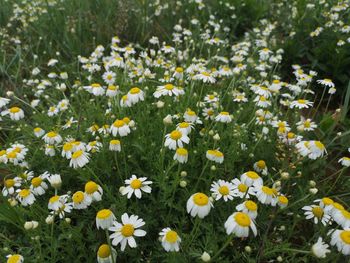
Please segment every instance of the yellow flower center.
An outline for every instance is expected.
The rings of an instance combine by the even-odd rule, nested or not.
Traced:
[[[7,263],[16,263],[20,262],[21,256],[22,255],[17,254],[13,254],[15,255],[12,255],[8,258]]]
[[[281,196],[278,197],[278,199],[281,204],[287,205],[289,201],[287,197],[281,195]]]
[[[210,73],[206,72],[202,72],[201,74],[207,77],[211,76],[210,75]]]
[[[118,128],[123,127],[125,125],[124,121],[120,120],[116,120],[113,124],[113,126],[117,127]]]
[[[15,159],[17,156],[17,152],[13,151],[11,151],[11,152],[7,154],[7,157],[11,159]]]
[[[109,85],[108,88],[108,90],[112,90],[113,91],[117,89],[118,88],[114,85]]]
[[[177,241],[178,237],[178,236],[176,232],[172,230],[171,230],[167,232],[165,236],[166,241],[170,243],[175,243]]]
[[[130,92],[132,94],[137,94],[141,92],[141,90],[137,87],[135,87],[131,89]]]
[[[186,128],[190,126],[190,124],[186,122],[181,122],[179,125],[180,128]]]
[[[349,245],[350,245],[350,231],[348,230],[343,230],[340,234],[340,238],[341,238],[343,242]]]
[[[251,223],[251,221],[250,217],[246,214],[242,212],[237,212],[234,216],[234,218],[238,225],[240,225],[242,227],[249,227]]]
[[[325,147],[324,146],[320,141],[315,141],[315,146],[321,150],[324,150]]]
[[[59,201],[60,197],[61,196],[56,195],[54,196],[53,196],[49,199],[49,203],[51,203],[51,204],[56,202]]]
[[[34,132],[37,133],[41,131],[42,129],[40,127],[36,127],[35,129],[34,127]]]
[[[349,212],[345,210],[341,210],[342,214],[346,219],[350,219],[350,212]]]
[[[2,156],[6,154],[6,150],[1,150],[0,152],[0,156]]]
[[[319,218],[323,218],[322,217],[324,213],[323,209],[321,207],[317,206],[316,206],[312,208],[312,213],[313,213],[315,217]]]
[[[256,211],[258,207],[256,203],[250,200],[249,200],[245,202],[245,206],[248,210],[252,211]]]
[[[344,207],[340,204],[336,202],[333,203],[334,208],[338,209],[339,210],[344,210]]]
[[[179,131],[175,130],[171,132],[170,137],[170,138],[174,140],[178,140],[182,137],[182,133]]]
[[[322,198],[322,201],[324,205],[330,205],[334,203],[335,202],[331,199],[327,197],[323,197],[325,198]]]
[[[176,151],[177,154],[183,156],[187,156],[188,155],[188,151],[184,148],[178,148]]]
[[[262,186],[262,190],[265,194],[270,195],[274,195],[275,193],[273,189],[269,187],[265,186]]]
[[[257,167],[261,169],[263,169],[267,166],[266,165],[265,161],[261,160],[257,162]]]
[[[208,204],[209,200],[208,196],[202,193],[196,193],[195,195],[194,193],[193,199],[194,203],[199,206],[204,206]]]
[[[41,185],[42,181],[43,180],[39,177],[34,177],[31,181],[32,186],[35,187],[39,187]]]
[[[245,193],[246,192],[248,188],[247,185],[243,184],[239,184],[238,186],[238,190],[243,193]]]
[[[112,140],[111,139],[110,144],[115,145],[119,145],[120,143],[120,141],[118,140]]]
[[[52,131],[48,133],[47,132],[47,137],[52,138],[57,136],[57,133]]]
[[[68,151],[72,150],[73,146],[73,144],[69,142],[65,143],[63,146],[63,150],[67,152]]]
[[[224,111],[219,114],[221,115],[227,115],[225,116],[229,115],[229,112],[226,112]]]
[[[92,88],[97,88],[101,87],[101,85],[97,83],[94,83],[92,84],[91,85]]]
[[[91,181],[90,181],[86,183],[85,186],[85,192],[89,194],[92,194],[98,190],[98,186],[95,182]]]
[[[222,185],[224,186],[221,186],[218,190],[221,195],[228,195],[229,193],[229,189],[226,185]]]
[[[76,203],[81,203],[84,199],[84,193],[82,191],[78,191],[74,193],[72,197],[73,202]]]
[[[125,124],[129,124],[130,120],[128,117],[125,117],[122,119]]]
[[[23,189],[19,192],[19,196],[23,198],[25,198],[29,196],[30,194],[30,190],[28,189]]]
[[[306,104],[306,100],[302,99],[299,99],[298,102],[300,104]]]
[[[172,84],[168,84],[164,85],[164,87],[166,90],[170,90],[174,89],[174,85]]]
[[[110,256],[111,252],[109,245],[105,244],[103,244],[99,247],[98,252],[98,257],[103,258],[108,258]]]
[[[4,183],[6,188],[10,188],[14,186],[15,182],[13,179],[6,179]]]
[[[76,159],[83,155],[83,151],[81,150],[77,150],[79,151],[74,152],[72,156],[72,159]]]
[[[108,209],[102,209],[104,210],[100,210],[97,214],[96,217],[99,219],[104,220],[108,218],[112,215],[112,211]]]
[[[258,179],[259,177],[259,176],[256,172],[252,171],[248,171],[247,173],[246,171],[246,176],[247,176],[252,179]]]
[[[142,182],[138,179],[134,179],[130,184],[130,185],[133,189],[137,189],[141,188],[142,184]]]
[[[181,73],[183,72],[183,68],[181,67],[177,67],[176,70],[176,72]]]
[[[129,237],[133,235],[134,233],[134,226],[131,224],[126,224],[122,226],[121,231],[122,235],[125,237]]]
[[[18,113],[20,110],[20,108],[18,107],[13,107],[9,109],[10,113]]]
[[[295,134],[291,132],[288,132],[287,135],[288,139],[291,139],[295,138]]]
[[[224,156],[223,153],[217,150],[214,150],[213,153],[216,157],[223,157]]]

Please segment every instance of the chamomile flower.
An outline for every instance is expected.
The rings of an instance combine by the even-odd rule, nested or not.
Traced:
[[[326,254],[332,252],[328,249],[329,247],[329,245],[327,243],[323,242],[322,237],[319,237],[316,243],[314,244],[313,245],[311,249],[312,254],[318,258],[326,258]]]
[[[199,218],[203,218],[208,215],[213,205],[208,196],[203,193],[198,192],[190,196],[190,197],[187,202],[186,209],[187,207],[187,212],[193,217],[194,217],[198,216]]]
[[[114,97],[119,94],[119,86],[117,85],[108,85],[106,92],[106,96],[110,97]]]
[[[41,129],[43,128],[37,127],[35,129],[34,127],[34,131],[33,129],[35,137],[39,138],[43,136],[45,134],[45,130]]]
[[[188,160],[188,151],[184,148],[177,148],[174,156],[173,159],[178,161],[180,163],[186,163]]]
[[[44,180],[48,178],[49,175],[46,173],[43,174],[39,176],[31,178],[31,183],[30,188],[34,195],[43,195],[48,188],[48,186],[46,182]]]
[[[212,84],[216,82],[216,80],[213,75],[213,74],[207,71],[201,71],[203,72],[197,74],[192,78],[195,80],[200,80],[204,83],[210,83]]]
[[[340,158],[338,162],[342,164],[341,165],[345,166],[346,167],[350,167],[350,158],[348,157],[344,157]]]
[[[326,87],[332,88],[336,87],[335,86],[331,79],[329,79],[325,78],[327,79],[317,80],[317,83],[322,85]]]
[[[116,218],[115,217],[112,211],[108,209],[103,209],[99,211],[98,212],[96,216],[96,223],[97,229],[101,228],[101,229],[105,230],[113,226],[113,223]]]
[[[123,187],[122,195],[127,195],[127,198],[130,199],[133,194],[139,199],[142,197],[142,192],[149,193],[151,193],[152,188],[148,185],[152,184],[152,181],[147,181],[147,177],[143,177],[137,178],[136,175],[131,175],[133,176],[129,179],[125,180],[125,184],[127,185],[124,189]]]
[[[252,195],[255,195],[255,192],[253,187],[250,187],[237,178],[236,178],[231,181],[233,185],[234,196],[236,197],[243,198],[248,198]]]
[[[266,164],[264,160],[260,160],[256,162],[255,162],[253,166],[255,171],[260,173],[264,175],[267,175],[268,171]]]
[[[4,197],[8,196],[9,195],[13,195],[15,192],[15,187],[20,187],[21,185],[21,180],[18,178],[9,178],[4,180],[4,186],[2,190],[2,193]]]
[[[311,141],[310,144],[310,153],[308,155],[309,158],[314,160],[315,159],[320,158],[318,157],[323,157],[323,156],[326,152],[325,146],[319,141]]]
[[[224,112],[220,112],[215,118],[215,121],[224,123],[228,123],[232,122],[232,118],[230,114],[228,113],[230,112],[228,112],[222,111]]]
[[[288,207],[287,206],[289,202],[288,198],[287,197],[283,195],[280,195],[277,197],[277,201],[276,199],[278,206],[280,206],[282,208]]]
[[[167,147],[172,150],[176,150],[176,148],[183,148],[184,144],[188,144],[190,140],[188,136],[180,131],[176,130],[173,131],[165,136],[166,139],[165,140],[164,146]]]
[[[62,184],[62,180],[60,174],[50,174],[52,175],[48,174],[47,172],[45,173],[49,175],[48,176],[47,178],[49,182],[53,188],[58,189],[60,188]]]
[[[247,200],[242,203],[236,206],[237,211],[240,211],[245,213],[248,214],[251,219],[255,219],[257,216],[257,212],[258,206],[255,202],[250,200]]]
[[[109,144],[109,150],[111,151],[120,152],[121,150],[121,144],[119,140],[111,140]]]
[[[95,96],[103,96],[105,94],[105,90],[103,86],[102,86],[98,83],[94,83],[88,86],[84,86],[84,89],[87,90],[87,91]]]
[[[125,250],[127,244],[132,248],[138,247],[134,237],[142,237],[146,235],[146,231],[141,229],[137,229],[145,225],[144,221],[136,215],[129,216],[126,212],[121,217],[121,223],[114,221],[113,226],[109,227],[109,231],[114,232],[110,236],[111,241],[113,246],[121,245],[121,251]]]
[[[224,160],[224,154],[218,150],[209,150],[206,152],[206,156],[208,159],[217,163],[222,163]]]
[[[7,260],[6,263],[20,263],[24,262],[24,257],[22,255],[18,254],[10,254],[6,256]]]
[[[257,184],[259,185],[254,185],[254,191],[255,189],[257,199],[263,204],[269,204],[273,205],[276,204],[277,193],[276,189],[261,185]]]
[[[58,133],[54,131],[51,131],[47,133],[42,137],[45,142],[45,143],[53,145],[54,144],[58,144],[62,142],[62,138]]]
[[[100,263],[115,263],[117,256],[117,252],[112,247],[112,250],[108,244],[101,244],[97,252],[97,262]],[[113,257],[112,255],[113,253]],[[113,260],[114,258],[114,262]]]
[[[311,205],[309,206],[305,206],[302,208],[305,212],[304,214],[306,217],[306,219],[312,219],[316,225],[317,224],[320,222],[324,225],[330,224],[329,223],[331,219],[330,215],[329,215],[325,213],[323,208],[319,206],[315,205]]]
[[[132,104],[135,104],[139,102],[140,101],[144,101],[144,93],[141,89],[137,87],[133,87],[128,93],[128,95],[127,93],[128,98]]]
[[[24,118],[24,112],[21,108],[14,106],[16,107],[12,107],[7,110],[1,112],[1,114],[2,116],[9,115],[11,120],[17,121]]]
[[[302,117],[301,116],[301,120],[298,122],[297,123],[298,126],[297,127],[298,131],[311,131],[318,127],[317,126],[311,119],[306,119]]]
[[[188,108],[184,114],[184,119],[186,122],[195,123],[201,124],[202,123],[195,112],[193,110],[189,109]]]
[[[25,189],[19,189],[15,192],[17,192],[17,198],[20,202],[22,206],[29,206],[33,204],[34,203],[36,199],[34,195],[31,191],[32,190],[28,189],[24,188]]]
[[[111,132],[113,136],[117,136],[118,135],[122,137],[127,136],[131,131],[129,126],[122,120],[117,119],[111,126],[110,128],[110,132]]]
[[[116,73],[115,73],[111,71],[106,71],[102,76],[102,77],[105,82],[105,83],[110,85],[114,84],[116,76]]]
[[[245,184],[250,187],[250,186],[257,185],[263,185],[263,181],[262,179],[256,172],[252,171],[248,171],[248,172],[243,173],[240,178],[241,182]]]
[[[178,124],[177,123],[176,130],[177,130],[181,132],[182,133],[187,135],[191,133],[191,131],[193,128],[193,124],[188,122],[182,122]]]
[[[85,186],[84,191],[85,189],[85,194],[90,197],[91,197],[92,201],[100,201],[102,200],[103,190],[101,186],[96,183],[92,181],[90,181],[86,183]]]
[[[10,101],[11,100],[3,97],[0,97],[0,108],[1,108],[7,105]]]
[[[159,234],[159,235],[161,239],[161,243],[166,252],[170,252],[174,251],[178,252],[180,247],[181,239],[176,231],[172,230],[172,229],[168,227],[163,229],[162,230]]]
[[[81,191],[77,191],[72,195],[73,207],[75,209],[85,209],[91,204],[92,200],[90,196]]]
[[[89,162],[89,153],[86,152],[82,150],[76,150],[72,155],[70,161],[69,166],[74,168],[74,169],[83,167],[84,166]]]
[[[350,255],[350,230],[349,228],[345,228],[347,229],[341,230],[337,229],[329,231],[329,234],[331,234],[331,240],[330,244],[337,247],[338,251],[345,255]]]
[[[301,109],[308,108],[314,104],[310,101],[305,99],[297,99],[299,100],[292,101],[290,105],[290,108],[296,108]]]
[[[222,180],[217,180],[219,181],[215,182],[212,183],[210,191],[211,191],[216,201],[221,199],[222,197],[225,202],[226,202],[230,200],[233,200],[234,194],[234,187],[232,183]]]
[[[157,98],[161,97],[162,96],[173,96],[173,95],[177,97],[177,96],[182,95],[184,94],[184,90],[182,88],[174,86],[174,85],[169,83],[162,86],[158,86],[156,90],[153,94],[154,97]]]
[[[350,228],[350,212],[344,209],[340,209],[333,213],[333,218],[336,223],[344,228]]]
[[[53,196],[49,199],[48,205],[48,209],[53,211],[57,211],[64,206],[64,198],[63,196],[55,195]]]
[[[258,235],[257,234],[257,230],[255,225],[253,221],[247,213],[241,212],[236,212],[229,216],[224,225],[226,230],[227,235],[229,235],[233,233],[236,237],[248,237],[249,235],[249,227],[253,232],[254,236]]]

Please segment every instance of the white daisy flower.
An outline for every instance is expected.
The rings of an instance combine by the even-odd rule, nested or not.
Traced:
[[[222,180],[217,180],[219,181],[215,182],[212,183],[210,191],[211,191],[216,201],[221,199],[222,197],[226,203],[229,200],[233,200],[234,195],[235,197],[234,191],[234,187],[232,183]]]
[[[85,209],[91,204],[92,200],[92,198],[88,195],[81,191],[77,191],[72,195],[73,207],[75,209]]]
[[[132,248],[138,247],[137,246],[134,236],[138,237],[142,237],[146,235],[146,231],[137,228],[139,228],[146,224],[143,220],[136,215],[131,215],[130,218],[126,212],[121,216],[122,223],[114,221],[113,226],[109,227],[109,231],[114,232],[109,236],[112,241],[112,246],[116,246],[121,243],[121,251],[124,251],[127,244]]]
[[[6,263],[23,263],[24,261],[24,257],[22,255],[18,254],[10,254],[6,256],[7,260]]]
[[[260,160],[256,162],[255,162],[253,166],[255,171],[256,171],[264,175],[267,175],[268,171],[266,164],[264,160]]]
[[[326,258],[326,254],[332,252],[328,249],[329,247],[329,245],[324,242],[323,243],[322,237],[319,237],[316,243],[314,244],[313,245],[311,249],[312,254],[318,258]]]
[[[254,185],[254,189],[256,193],[256,196],[259,201],[264,204],[269,204],[274,206],[276,204],[277,198],[277,193],[276,189],[261,185]]]
[[[30,188],[34,195],[43,195],[48,188],[48,186],[46,182],[44,180],[48,178],[49,175],[46,173],[45,173],[41,175],[33,178],[31,179],[31,183]]]
[[[119,133],[119,136],[123,137],[128,135],[131,131],[129,126],[122,120],[117,119],[110,127],[110,132],[111,132],[113,136],[117,136]]]
[[[252,171],[248,171],[248,172],[243,173],[240,178],[241,182],[245,184],[250,187],[250,186],[257,185],[263,185],[263,181],[262,179],[256,172]]]
[[[119,140],[111,140],[109,144],[109,150],[111,151],[120,152],[121,150],[121,144]]]
[[[176,148],[183,148],[184,144],[188,144],[190,140],[188,136],[180,131],[176,130],[173,131],[165,136],[166,139],[165,140],[164,146],[167,147],[172,150],[176,150]]]
[[[188,160],[188,151],[184,148],[177,148],[174,156],[173,159],[178,161],[180,163],[186,163]]]
[[[301,109],[308,108],[313,106],[313,102],[310,101],[305,99],[297,99],[299,100],[292,101],[290,105],[290,108],[296,108]]]
[[[20,202],[22,206],[28,206],[32,205],[35,201],[36,199],[34,195],[31,191],[30,189],[19,189],[15,192],[17,192],[17,198]]]
[[[257,212],[258,206],[255,202],[250,200],[247,200],[242,203],[236,206],[237,211],[239,211],[243,212],[248,215],[251,219],[255,219],[257,216]]]
[[[243,212],[236,212],[229,216],[224,225],[226,230],[227,235],[229,235],[233,233],[235,236],[243,238],[244,237],[248,237],[249,235],[249,228],[251,228],[255,237],[257,234],[257,230],[255,225],[253,221],[249,216],[249,215]]]
[[[12,107],[9,109],[1,112],[1,115],[4,116],[8,114],[9,114],[9,115],[11,119],[12,120],[17,121],[24,118],[24,112],[21,108],[17,107]]]
[[[125,180],[125,184],[127,185],[122,191],[122,195],[127,195],[127,198],[130,199],[133,194],[139,199],[142,197],[142,191],[146,193],[151,193],[152,188],[148,185],[152,184],[152,181],[147,181],[147,177],[143,177],[137,178],[136,175],[131,175],[133,176],[129,179]]]
[[[74,168],[75,169],[79,167],[80,168],[86,165],[89,161],[89,153],[86,152],[82,150],[76,150],[72,155],[70,161],[69,166]]]
[[[92,201],[100,201],[102,200],[103,190],[101,186],[92,181],[90,181],[86,183],[85,186],[84,191],[85,189],[85,194],[91,197]]]
[[[97,252],[97,262],[100,263],[116,263],[117,254],[116,250],[112,248],[112,250],[108,244],[102,244],[99,248]],[[114,258],[114,262],[113,260]]]
[[[113,226],[114,220],[116,219],[112,211],[108,209],[103,209],[99,211],[98,212],[96,216],[96,224],[98,230],[100,228],[104,230],[108,229]]]
[[[333,80],[329,79],[325,78],[327,79],[317,80],[317,83],[322,85],[326,87],[334,88],[335,86],[335,84],[331,81]]]
[[[137,87],[133,87],[127,94],[128,98],[132,105],[138,103],[140,101],[144,101],[144,93],[141,89]]]
[[[329,234],[331,234],[331,240],[330,244],[337,247],[338,251],[342,253],[344,255],[350,255],[350,229],[349,228],[342,230],[337,230],[339,229],[329,231]]]
[[[21,185],[21,180],[18,178],[12,178],[4,180],[4,188],[2,189],[2,193],[4,197],[8,196],[9,195],[13,195],[15,192],[15,187],[20,187]]]
[[[177,253],[179,250],[179,246],[181,242],[181,239],[177,233],[177,232],[168,227],[163,229],[162,230],[159,234],[163,248],[168,252],[176,251]]]
[[[157,98],[161,97],[162,96],[173,96],[173,95],[177,97],[177,96],[182,95],[184,94],[184,90],[182,88],[174,86],[174,85],[169,83],[161,86],[158,86],[156,90],[153,94],[154,97]]]
[[[192,217],[196,217],[198,215],[199,218],[203,218],[208,215],[213,205],[208,196],[201,192],[191,195],[187,202],[187,211]]]
[[[345,166],[346,167],[350,167],[350,158],[348,157],[344,157],[340,158],[338,162],[342,164],[341,165]]]
[[[228,123],[232,122],[232,118],[230,114],[228,113],[230,112],[228,112],[222,111],[224,112],[220,112],[215,118],[215,121],[224,123]]]
[[[330,223],[331,218],[330,215],[326,214],[324,211],[324,209],[319,206],[315,205],[311,205],[309,206],[305,206],[302,208],[305,212],[304,214],[306,217],[306,219],[311,219],[313,220],[315,224],[318,224],[320,222],[325,226]]]
[[[236,197],[243,198],[248,198],[253,195],[254,197],[255,193],[255,192],[253,187],[250,187],[246,184],[242,182],[237,178],[236,178],[231,181],[233,185],[234,189],[234,194]]]
[[[62,142],[62,137],[57,133],[53,131],[51,131],[49,132],[42,137],[45,142],[45,143],[53,145],[54,144],[58,144]]]
[[[208,159],[215,162],[219,163],[223,163],[224,159],[224,154],[218,150],[207,150],[206,155],[207,159]]]

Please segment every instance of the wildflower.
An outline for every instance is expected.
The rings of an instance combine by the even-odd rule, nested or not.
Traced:
[[[224,181],[225,180],[217,180],[219,181],[215,182],[212,183],[210,191],[212,192],[215,199],[216,200],[220,200],[222,197],[226,203],[229,200],[233,200],[234,194],[234,187],[232,183]]]
[[[182,122],[178,124],[177,123],[177,127],[176,130],[180,131],[182,133],[187,135],[190,134],[190,133],[193,128],[193,124],[188,122]]]
[[[122,194],[123,195],[127,195],[127,198],[130,199],[133,193],[139,200],[142,196],[142,191],[146,193],[151,193],[152,188],[148,185],[152,184],[152,181],[147,181],[147,177],[143,177],[137,178],[136,175],[131,175],[133,176],[129,179],[125,180],[125,184],[128,185],[123,189]]]
[[[48,178],[48,174],[45,173],[41,175],[33,178],[31,179],[31,183],[30,188],[34,195],[43,195],[48,188],[48,186],[46,182],[44,180]]]
[[[187,212],[191,214],[192,218],[198,215],[199,218],[203,218],[209,214],[211,207],[213,207],[212,203],[207,195],[204,194],[199,192],[194,194],[188,199],[187,204]]]
[[[209,262],[211,260],[211,256],[206,252],[203,252],[202,256],[201,254],[201,260],[204,262]]]
[[[111,132],[113,136],[117,136],[118,134],[122,137],[127,136],[131,131],[128,125],[122,120],[117,119],[111,126],[110,128],[110,132]]]
[[[264,204],[275,204],[275,200],[277,196],[277,194],[276,189],[261,185],[254,185],[254,189],[256,192],[256,196],[259,201]]]
[[[45,133],[45,130],[41,129],[43,128],[37,127],[35,128],[34,129],[34,135],[38,138],[42,137]]]
[[[329,79],[325,78],[327,79],[317,80],[317,83],[322,85],[326,87],[334,88],[335,86],[331,79]]]
[[[52,145],[54,144],[58,144],[62,142],[62,137],[57,133],[53,131],[51,131],[49,132],[43,136],[43,141],[44,139],[45,143]]]
[[[329,245],[324,242],[323,241],[321,237],[320,236],[315,244],[314,243],[311,249],[312,254],[318,258],[326,258],[326,254],[330,252],[332,252],[328,249],[329,247]]]
[[[120,152],[121,150],[121,145],[119,140],[111,140],[109,144],[109,150],[112,151]]]
[[[30,189],[19,189],[15,192],[17,192],[17,199],[20,201],[22,206],[28,206],[32,205],[35,201],[36,199],[34,195],[31,191]]]
[[[257,230],[255,225],[251,218],[250,219],[249,215],[243,212],[236,212],[229,216],[224,225],[226,230],[227,235],[229,235],[233,233],[238,237],[248,237],[249,233],[249,229],[250,227],[255,237],[257,234]]]
[[[7,105],[10,101],[11,100],[3,97],[0,97],[0,108],[1,108]]]
[[[127,95],[129,100],[130,100],[131,104],[135,104],[139,102],[140,101],[144,101],[144,92],[140,89],[138,87],[134,87],[131,89],[130,90]]]
[[[69,166],[74,168],[75,169],[79,167],[81,168],[82,167],[86,165],[89,161],[89,154],[85,152],[82,150],[78,150],[74,152],[71,157]]]
[[[105,83],[110,85],[114,84],[116,76],[116,74],[115,73],[110,71],[106,71],[102,76],[102,77],[105,82]]]
[[[116,218],[115,217],[112,211],[108,209],[103,209],[99,211],[98,212],[96,216],[96,225],[98,229],[101,228],[104,230],[105,230],[113,226],[113,223]]]
[[[77,191],[72,195],[73,207],[75,209],[85,209],[90,205],[92,200],[90,196],[81,191]]]
[[[332,215],[335,222],[344,228],[350,228],[350,212],[344,209],[338,209],[337,211],[332,214],[334,215]]]
[[[101,244],[97,252],[97,262],[100,263],[114,263],[116,262],[112,260],[117,258],[117,253],[112,247],[112,250],[108,244]],[[112,255],[113,253],[113,257]]]
[[[176,152],[173,158],[173,159],[178,161],[180,163],[186,163],[188,160],[188,151],[184,148],[178,148],[177,147]]]
[[[266,175],[267,175],[267,171],[268,172],[266,164],[264,160],[260,160],[257,162],[255,162],[253,166],[254,166],[254,170],[261,173],[261,174]]]
[[[350,167],[350,158],[348,157],[343,157],[337,162],[342,163],[340,164],[346,167]]]
[[[248,214],[251,219],[255,219],[257,216],[257,212],[258,206],[254,201],[248,200],[236,206],[237,211],[241,211],[247,214]]]
[[[158,86],[156,90],[153,94],[154,97],[157,98],[161,97],[162,96],[171,96],[173,95],[177,97],[177,96],[182,95],[184,94],[184,90],[181,88],[177,87],[172,84],[169,83],[162,86]]]
[[[88,86],[84,86],[84,89],[95,96],[103,96],[105,94],[105,90],[103,86],[102,86],[98,83],[94,83]]]
[[[224,123],[228,123],[232,122],[232,118],[228,112],[222,111],[224,112],[220,112],[215,118],[215,121]]]
[[[179,250],[179,246],[181,242],[181,239],[177,233],[177,232],[168,227],[163,229],[162,230],[159,234],[161,239],[161,242],[163,247],[167,252],[171,251],[175,251],[178,252]]]
[[[298,131],[311,131],[318,127],[317,126],[311,119],[306,119],[302,117],[300,121],[296,124],[298,125],[297,127]]]
[[[350,255],[350,230],[348,227],[347,229],[341,230],[335,229],[337,230],[331,231],[333,230],[329,231],[329,234],[331,234],[331,240],[330,244],[337,247],[338,251],[345,255]]]
[[[20,187],[21,183],[21,181],[19,179],[15,178],[13,179],[12,178],[4,180],[4,188],[2,189],[2,193],[4,197],[8,196],[9,195],[13,195],[15,192],[15,187]]]
[[[187,109],[185,113],[184,114],[184,120],[187,122],[193,123],[197,123],[201,124],[202,123],[199,119],[196,113],[190,109]]]
[[[326,214],[324,211],[324,209],[319,206],[315,205],[311,205],[309,206],[305,206],[301,209],[305,210],[305,213],[306,219],[313,219],[314,223],[317,224],[320,222],[324,225],[330,224],[329,223],[331,219],[330,215]]]
[[[202,71],[202,72],[196,75],[195,75],[193,79],[198,80],[204,81],[202,82],[204,83],[210,83],[212,84],[216,82],[216,80],[211,73],[206,71]]]
[[[61,176],[58,174],[53,174],[48,176],[48,180],[53,188],[58,189],[60,188],[62,183]]]
[[[189,138],[187,135],[177,130],[175,130],[171,132],[172,133],[166,135],[165,138],[166,138],[165,141],[164,146],[170,148],[168,149],[176,150],[177,147],[182,148],[183,148],[183,143],[188,144],[190,139]]]
[[[263,185],[263,181],[262,179],[256,172],[252,171],[248,171],[248,172],[243,173],[240,178],[241,182],[245,184],[250,187],[250,186],[257,185]]]
[[[103,193],[103,190],[100,185],[99,185],[92,181],[90,181],[85,184],[85,194],[91,197],[92,201],[101,201]]]
[[[303,109],[304,108],[310,108],[308,107],[313,105],[313,103],[312,102],[305,99],[299,99],[295,101],[291,101],[290,108],[294,109],[293,108]]]
[[[234,196],[241,198],[245,198],[244,197],[248,198],[252,195],[255,195],[255,191],[254,191],[253,187],[249,187],[248,185],[244,183],[240,180],[236,178],[231,181],[233,185],[234,192]]]
[[[121,218],[122,223],[121,223],[115,221],[113,222],[113,226],[109,227],[109,231],[115,232],[110,235],[110,239],[112,239],[112,245],[116,246],[121,243],[121,251],[124,251],[127,244],[132,248],[135,248],[137,245],[134,236],[138,237],[142,237],[146,235],[146,231],[137,228],[139,228],[146,224],[145,223],[142,219],[135,215],[128,216],[128,214],[124,213]]]
[[[12,120],[17,121],[24,118],[24,112],[21,108],[17,107],[12,107],[9,109],[1,112],[1,115],[4,116],[8,114],[9,114],[9,115],[11,119]]]
[[[284,208],[288,205],[289,201],[287,197],[283,195],[279,195],[277,199],[277,204],[282,208]]]
[[[114,97],[119,94],[119,86],[117,85],[108,85],[106,92],[106,96],[110,97]]]
[[[218,163],[222,163],[224,160],[224,154],[218,150],[207,150],[206,155],[206,157],[210,160]]]

